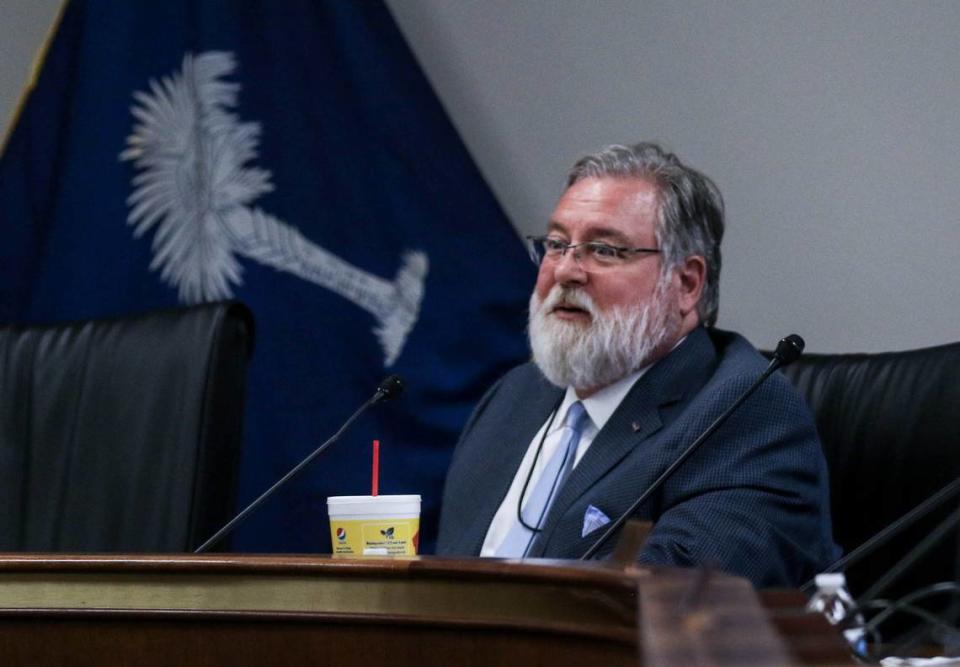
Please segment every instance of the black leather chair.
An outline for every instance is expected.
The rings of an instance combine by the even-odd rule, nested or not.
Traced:
[[[830,472],[831,499],[835,538],[847,553],[918,504],[960,476],[960,343],[910,351],[876,354],[807,354],[783,371],[805,397],[814,414]],[[848,583],[855,596],[864,592],[951,512],[960,507],[960,497],[953,500],[847,571]],[[893,598],[935,582],[957,580],[958,538],[956,529],[881,596]]]
[[[249,310],[239,303],[220,303],[145,314],[137,317],[40,327],[10,326],[0,328],[0,551],[173,552],[191,550],[217,529],[233,512],[241,443],[245,372],[253,341],[253,319]]]

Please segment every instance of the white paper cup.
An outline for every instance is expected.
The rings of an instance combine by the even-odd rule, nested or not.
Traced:
[[[353,556],[366,555],[378,556],[415,555],[418,551],[421,495],[381,495],[377,496],[334,496],[327,499],[333,556]]]

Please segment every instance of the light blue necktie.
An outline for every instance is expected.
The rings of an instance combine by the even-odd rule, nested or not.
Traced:
[[[541,528],[550,506],[573,468],[577,448],[586,419],[587,414],[582,403],[578,401],[570,405],[561,429],[561,441],[544,468],[542,473],[533,489],[528,491],[522,510],[523,521],[528,525]],[[535,534],[518,521],[511,528],[502,544],[497,550],[495,556],[505,558],[524,557]]]

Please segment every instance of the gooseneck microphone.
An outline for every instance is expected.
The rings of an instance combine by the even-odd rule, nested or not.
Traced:
[[[685,450],[677,458],[638,498],[627,510],[614,521],[609,526],[596,542],[581,556],[580,560],[587,560],[593,557],[608,540],[691,455],[702,445],[773,372],[792,363],[801,355],[805,345],[803,340],[798,334],[792,334],[780,340],[767,368],[739,398],[709,425],[705,431]]]
[[[346,430],[366,409],[375,404],[395,399],[402,393],[403,383],[400,377],[396,375],[391,375],[380,382],[373,396],[351,415],[338,431],[310,454],[245,508],[199,547],[195,549],[194,553],[203,553],[216,544],[234,529],[252,512],[275,492],[300,472],[324,451],[329,446],[338,440]]]
[[[392,400],[398,397],[402,392],[404,387],[402,379],[397,375],[390,375],[380,382],[374,396],[370,402],[372,404]]]

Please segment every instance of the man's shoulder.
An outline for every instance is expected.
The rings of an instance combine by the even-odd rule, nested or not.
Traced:
[[[719,363],[717,372],[751,372],[764,369],[767,364],[762,354],[743,336],[737,332],[713,328],[709,328],[704,330],[714,347]]]
[[[650,382],[662,385],[665,392],[680,391],[689,395],[691,391],[697,392],[706,388],[715,389],[718,384],[737,383],[739,379],[758,376],[766,366],[762,356],[744,337],[735,332],[700,326],[689,332],[683,341],[668,355],[653,366],[650,373]]]
[[[718,329],[707,329],[707,333],[716,350],[718,363],[709,383],[714,390],[720,385],[737,394],[745,390],[765,371],[769,364],[769,359],[739,333]],[[781,373],[773,373],[758,390],[758,394],[774,399],[784,407],[789,406],[808,414],[804,401],[791,382]]]
[[[740,334],[734,331],[703,327],[691,333],[691,337],[696,336],[693,345],[702,349],[698,356],[701,360],[709,358],[712,365],[711,380],[715,382],[740,378],[754,379],[768,367],[769,359]],[[703,353],[703,348],[709,350],[708,354]]]

